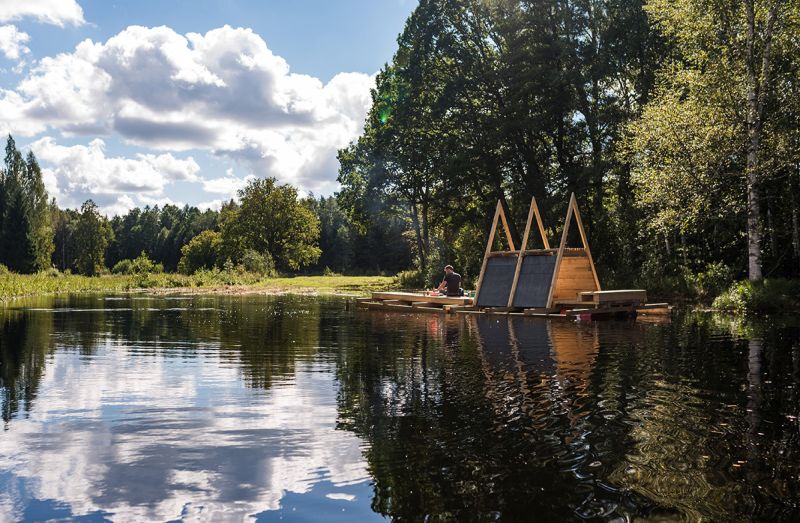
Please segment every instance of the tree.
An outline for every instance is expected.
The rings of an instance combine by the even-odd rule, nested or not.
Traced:
[[[221,266],[222,260],[222,238],[219,232],[207,230],[202,232],[193,238],[185,245],[181,249],[182,256],[178,265],[178,270],[183,273],[191,274],[200,269],[210,269]]]
[[[746,237],[747,270],[750,280],[762,279],[763,190],[771,172],[794,170],[795,165],[781,165],[773,160],[765,163],[765,147],[775,147],[782,132],[779,126],[781,107],[774,102],[786,84],[780,77],[796,70],[798,46],[795,36],[798,31],[798,1],[748,0],[741,3],[653,0],[647,4],[647,11],[667,38],[674,42],[674,55],[658,77],[657,93],[643,113],[642,120],[633,126],[632,150],[635,156],[636,183],[650,214],[655,214],[668,236],[670,228],[677,225],[681,234],[698,230],[691,221],[701,216],[709,217],[699,230],[706,232],[730,220],[731,213]],[[783,69],[776,72],[775,63]]]
[[[90,199],[82,205],[75,232],[76,255],[75,264],[78,271],[83,274],[91,276],[97,275],[103,270],[106,250],[113,236],[111,227],[107,219],[100,215],[96,204]]]
[[[30,234],[33,243],[34,257],[32,263],[34,270],[42,270],[51,267],[51,259],[54,249],[51,210],[40,167],[33,152],[29,152],[26,159],[26,177],[23,185],[29,207]]]
[[[11,270],[22,273],[29,273],[36,269],[36,244],[31,225],[31,202],[26,191],[27,173],[27,167],[20,152],[16,148],[14,139],[9,135],[6,147],[5,167],[2,179],[3,212],[2,225],[0,232],[0,262],[6,265]]]
[[[317,243],[319,236],[319,220],[306,203],[297,200],[297,189],[289,185],[278,185],[275,178],[255,179],[239,192],[240,203],[238,208],[223,212],[222,225],[222,236],[232,258],[240,259],[246,249],[251,249],[263,254],[270,254],[279,268],[295,270],[315,263],[321,254]]]

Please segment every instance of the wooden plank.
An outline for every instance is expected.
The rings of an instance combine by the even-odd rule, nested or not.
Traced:
[[[468,305],[472,303],[472,298],[468,297],[457,297],[439,296],[425,295],[421,293],[401,292],[372,292],[372,300],[397,300],[405,302],[425,301],[432,303],[441,304]]]
[[[396,311],[413,313],[420,312],[431,312],[444,313],[444,310],[440,308],[426,307],[412,307],[409,305],[399,305],[387,304],[380,302],[372,302],[366,304],[369,309],[379,310]]]
[[[571,203],[568,208],[560,244],[558,251],[557,257],[549,292],[546,307],[552,307],[554,293],[564,255],[564,251],[566,246],[567,235],[571,221],[572,213]]]
[[[598,291],[581,293],[581,299],[591,298],[596,303],[626,302],[635,303],[645,303],[647,300],[646,290],[632,289],[630,290]]]
[[[527,315],[534,314],[539,314],[558,313],[560,309],[556,308],[527,308],[523,310],[523,314]]]
[[[548,239],[544,229],[540,213],[534,196],[532,200],[535,212],[537,223],[543,244],[545,250],[550,250],[549,240]]]
[[[600,282],[599,282],[589,246],[584,230],[580,213],[574,193],[571,194],[571,205],[573,205],[575,214],[576,220],[585,251],[587,257],[593,274],[597,290],[601,290]]]
[[[411,306],[415,308],[427,308],[425,307],[434,308],[441,308],[444,306],[441,304],[437,304],[433,302],[423,301],[421,302],[413,302],[412,301]]]
[[[507,220],[502,205],[499,199],[498,202],[500,212],[500,216],[504,229],[509,248],[512,252],[515,248],[513,240]]]

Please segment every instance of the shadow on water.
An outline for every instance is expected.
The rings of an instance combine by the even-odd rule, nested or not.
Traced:
[[[314,520],[341,514],[341,521],[389,518],[401,520],[611,520],[618,518],[699,520],[796,519],[800,516],[800,328],[793,320],[742,322],[714,315],[682,315],[669,324],[611,322],[575,324],[496,316],[436,316],[354,312],[341,298],[204,296],[134,297],[84,296],[28,300],[0,310],[0,393],[4,424],[0,440],[0,511],[21,520],[84,516],[96,520],[242,519]]]

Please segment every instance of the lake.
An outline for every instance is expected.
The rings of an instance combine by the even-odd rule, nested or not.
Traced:
[[[47,297],[13,302],[0,309],[0,396],[3,428],[0,432],[0,520],[79,519],[83,521],[375,521],[384,519],[465,521],[786,520],[800,520],[800,323],[784,319],[749,321],[698,313],[676,315],[671,322],[616,321],[579,323],[497,316],[443,316],[358,311],[349,298],[297,296],[151,296],[147,295]]]

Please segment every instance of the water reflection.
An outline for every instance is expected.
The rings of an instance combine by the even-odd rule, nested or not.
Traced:
[[[308,325],[289,325],[274,307],[238,302],[201,310],[197,307],[160,311],[143,302],[127,308],[102,304],[58,314],[43,310],[7,311],[2,332],[3,372],[3,404],[9,418],[0,441],[0,510],[15,520],[85,515],[112,517],[118,521],[192,519],[220,521],[281,510],[281,500],[289,493],[312,495],[318,508],[357,513],[353,501],[364,497],[368,479],[358,439],[346,431],[336,430],[337,406],[331,364],[308,356],[318,350],[318,335],[307,332]],[[281,347],[271,343],[258,324],[267,316],[284,343],[302,347],[281,356]],[[320,306],[308,301],[293,307],[302,317],[304,306]]]
[[[796,519],[800,514],[800,435],[798,393],[800,382],[800,330],[795,322],[742,323],[718,317],[689,315],[665,325],[622,322],[576,324],[494,316],[441,316],[353,312],[344,299],[307,297],[83,297],[37,299],[0,311],[0,386],[4,423],[0,444],[0,512],[20,521],[79,516],[117,520],[274,520],[468,520],[591,519]]]

